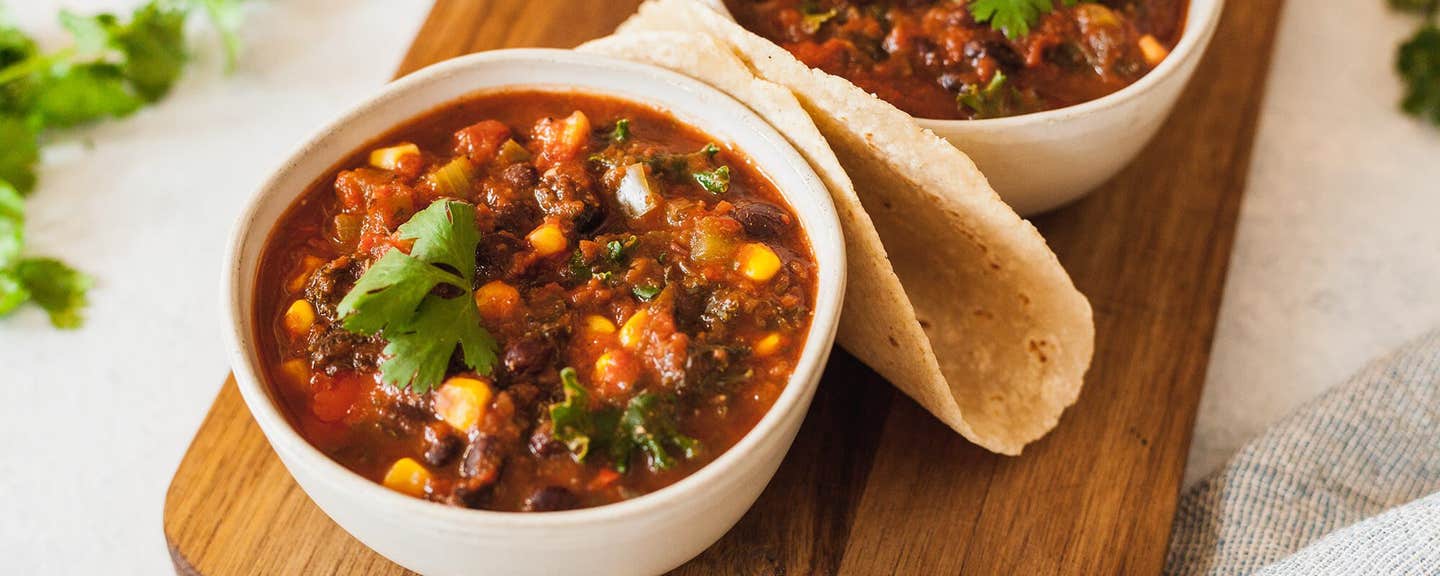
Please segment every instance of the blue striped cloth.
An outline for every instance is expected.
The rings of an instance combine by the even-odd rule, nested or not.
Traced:
[[[1165,573],[1175,575],[1263,574],[1269,576],[1314,575],[1440,575],[1440,427],[1440,332],[1435,332],[1374,363],[1355,377],[1297,411],[1241,450],[1225,467],[1183,494],[1173,528]]]

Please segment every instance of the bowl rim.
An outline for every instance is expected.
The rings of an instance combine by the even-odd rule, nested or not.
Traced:
[[[523,48],[474,53],[436,63],[397,79],[316,130],[286,155],[247,199],[229,234],[221,279],[221,305],[225,344],[235,380],[251,413],[293,477],[291,462],[304,466],[335,490],[363,495],[371,509],[456,530],[478,526],[501,529],[546,529],[613,522],[685,508],[687,502],[703,502],[693,495],[737,477],[742,464],[783,429],[789,419],[805,416],[834,342],[846,283],[846,252],[837,211],[826,187],[807,161],[779,131],[738,100],[698,80],[659,67],[601,55],[559,49]],[[261,208],[282,201],[291,205],[304,191],[276,197],[274,192],[307,154],[322,153],[321,146],[352,122],[375,110],[399,107],[416,92],[469,68],[517,62],[532,63],[537,66],[590,67],[625,76],[637,86],[658,83],[686,93],[674,93],[671,101],[690,100],[688,105],[624,93],[616,88],[520,81],[475,89],[471,94],[514,89],[576,90],[654,106],[691,124],[685,109],[716,106],[733,119],[725,130],[735,135],[749,132],[775,149],[763,157],[745,149],[755,168],[769,180],[788,170],[815,198],[799,197],[789,189],[776,186],[793,210],[811,224],[801,227],[819,264],[830,259],[831,273],[817,273],[815,303],[803,351],[783,390],[764,416],[734,445],[695,472],[659,490],[616,503],[574,510],[540,513],[494,511],[454,507],[394,492],[344,467],[306,441],[280,409],[268,385],[258,375],[250,317],[254,298],[243,298],[245,277],[258,270],[259,258],[247,265],[245,249],[258,241],[261,251],[276,223],[259,219]],[[426,113],[422,108],[406,114],[406,122]],[[352,150],[340,150],[333,162],[338,162]],[[708,134],[710,126],[694,125]]]
[[[980,131],[995,131],[1037,124],[1050,124],[1119,107],[1139,97],[1178,72],[1188,61],[1202,57],[1219,22],[1226,0],[1188,0],[1187,19],[1185,30],[1176,46],[1160,65],[1135,82],[1102,97],[1065,107],[999,118],[963,120],[929,118],[911,115],[911,117],[927,126],[941,127],[951,131],[968,128]],[[704,0],[705,3],[733,21],[733,15],[724,4],[724,0]]]

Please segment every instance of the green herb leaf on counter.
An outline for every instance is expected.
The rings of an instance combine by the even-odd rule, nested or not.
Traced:
[[[476,264],[476,249],[479,239],[474,206],[460,201],[436,201],[398,228],[400,239],[415,240],[409,254],[395,248],[388,251],[365,272],[337,307],[345,330],[366,335],[381,333],[388,342],[381,371],[384,382],[422,394],[442,381],[457,346],[467,367],[488,375],[496,361],[498,345],[482,325],[471,288]]]
[[[1398,71],[1406,85],[1405,95],[1401,105],[1403,110],[1411,115],[1425,119],[1440,126],[1440,28],[1433,24],[1427,24],[1399,48],[1396,65]]]
[[[693,173],[694,180],[704,189],[709,193],[717,195],[725,193],[729,187],[731,179],[731,173],[728,166],[721,166],[711,171],[702,171]]]
[[[1028,35],[1032,26],[1038,23],[1041,16],[1054,10],[1056,0],[972,0],[968,5],[969,10],[976,21],[982,23],[989,22],[992,28],[1002,32],[1009,38],[1015,39]],[[1058,0],[1065,6],[1073,6],[1081,0]]]
[[[243,0],[152,0],[136,8],[126,20],[109,13],[87,16],[61,10],[58,20],[71,37],[71,45],[47,54],[39,51],[35,42],[20,30],[0,20],[0,144],[0,237],[0,317],[8,314],[26,302],[34,302],[49,313],[53,325],[63,328],[78,328],[91,279],[62,263],[50,258],[23,257],[23,203],[17,198],[32,191],[36,183],[35,165],[39,162],[39,135],[45,129],[70,127],[106,118],[121,118],[165,96],[179,79],[187,60],[185,23],[190,13],[203,8],[224,40],[228,67],[232,67],[238,48],[238,28]]]
[[[27,194],[34,188],[36,182],[35,165],[39,159],[39,151],[38,136],[26,121],[20,117],[0,114],[0,142],[5,143],[0,149],[0,179],[12,186],[22,195]]]
[[[1390,6],[1398,10],[1412,12],[1424,15],[1430,15],[1435,13],[1440,7],[1440,0],[1387,0]]]

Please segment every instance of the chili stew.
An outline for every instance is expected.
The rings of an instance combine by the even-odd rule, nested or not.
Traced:
[[[421,116],[353,155],[308,190],[278,223],[263,252],[255,307],[264,374],[295,428],[314,446],[358,474],[402,493],[454,506],[503,511],[548,511],[604,505],[655,491],[692,473],[734,445],[759,421],[783,390],[799,358],[810,325],[816,289],[816,263],[795,215],[772,184],[743,155],[662,111],[621,99],[571,92],[515,91],[477,95]]]

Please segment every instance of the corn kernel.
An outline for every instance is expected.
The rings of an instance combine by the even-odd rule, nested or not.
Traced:
[[[1147,64],[1153,67],[1159,65],[1169,55],[1169,51],[1161,44],[1155,36],[1147,34],[1138,39],[1138,45]]]
[[[286,330],[293,336],[297,336],[306,333],[315,322],[316,317],[314,308],[305,300],[296,300],[286,311],[283,318],[283,324]]]
[[[614,333],[617,329],[614,323],[607,318],[597,315],[590,315],[585,318],[585,328],[592,333],[597,334],[607,334]]]
[[[474,297],[480,313],[485,319],[493,322],[507,318],[516,310],[521,301],[521,296],[516,288],[502,281],[496,280],[483,285],[475,292]]]
[[[313,256],[307,255],[302,260],[299,272],[291,280],[287,286],[288,291],[292,293],[297,293],[304,289],[313,273],[317,270],[325,263],[323,259]]]
[[[628,348],[634,348],[640,345],[647,327],[649,318],[648,310],[640,309],[633,314],[621,327],[619,333],[619,339],[622,345]]]
[[[555,224],[546,222],[535,229],[527,235],[527,239],[535,250],[541,256],[549,256],[565,251],[568,246],[568,240],[562,230]]]
[[[467,431],[479,423],[488,409],[493,392],[487,383],[479,379],[460,377],[452,377],[443,384],[434,397],[435,412],[449,425],[462,432]]]
[[[307,362],[300,359],[294,359],[283,362],[280,366],[281,373],[287,384],[299,387],[308,384],[310,379],[310,370]]]
[[[762,243],[750,243],[743,246],[738,253],[738,262],[741,273],[752,280],[759,282],[766,282],[775,276],[781,268],[782,264],[779,258],[772,249]]]
[[[395,146],[373,150],[369,157],[369,162],[371,166],[385,170],[395,170],[399,167],[399,163],[402,158],[409,155],[419,155],[420,153],[418,146],[412,143],[404,143]]]
[[[413,459],[406,457],[396,461],[387,472],[383,481],[383,485],[393,490],[415,497],[420,497],[424,495],[432,474],[419,463]]]
[[[596,380],[606,380],[605,375],[610,371],[615,369],[617,365],[615,357],[611,352],[607,351],[600,356],[595,362],[596,376]]]
[[[753,349],[754,353],[758,356],[768,356],[778,351],[783,343],[783,337],[778,333],[769,333],[754,344]]]

